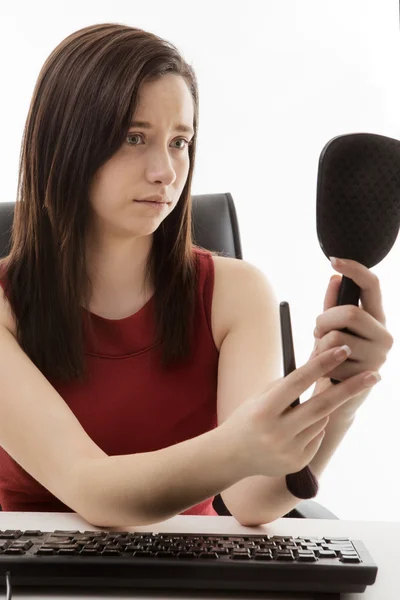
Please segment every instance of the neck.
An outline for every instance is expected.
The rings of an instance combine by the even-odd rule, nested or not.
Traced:
[[[146,264],[152,247],[152,235],[135,238],[101,241],[88,239],[86,255],[88,275],[92,285],[92,296],[96,298],[118,294],[128,294],[132,297],[146,296],[149,292],[150,281],[145,287],[145,278]]]

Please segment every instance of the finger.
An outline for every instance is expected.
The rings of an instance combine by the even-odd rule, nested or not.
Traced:
[[[345,305],[331,308],[317,317],[316,323],[318,332],[318,337],[321,338],[332,330],[340,330],[346,328],[357,336],[363,339],[373,340],[381,343],[386,339],[387,331],[384,325],[383,325],[364,310],[353,305]]]
[[[305,402],[294,407],[291,412],[288,412],[285,416],[286,421],[285,426],[289,428],[295,434],[299,433],[325,417],[328,416],[343,404],[366,389],[377,382],[371,384],[364,381],[365,377],[372,372],[364,371],[336,385],[331,386],[322,392],[312,397]]]
[[[329,421],[329,416],[327,416],[321,419],[320,419],[299,433],[295,436],[295,440],[299,445],[302,451],[322,430],[324,430],[327,425]]]
[[[365,353],[365,358],[360,355],[360,360],[353,359],[353,351],[349,358],[331,371],[325,374],[325,377],[342,381],[342,380],[347,379],[361,372],[381,370],[380,369],[386,360],[387,352],[379,348],[375,348]]]
[[[342,277],[338,275],[333,275],[330,279],[323,303],[323,312],[324,312],[333,307],[337,306]]]
[[[337,264],[331,263],[333,268],[340,273],[353,280],[360,288],[360,297],[363,309],[383,325],[387,324],[382,301],[382,297],[379,278],[365,266],[358,262],[350,259],[345,260],[341,259]]]
[[[342,348],[336,348],[330,349],[312,358],[302,366],[296,369],[284,378],[269,392],[270,404],[270,409],[277,414],[281,414],[303,393],[321,377],[346,360],[350,351],[349,347],[345,346]],[[339,351],[339,356],[336,352]]]
[[[341,364],[338,368],[331,371],[325,375],[325,377],[334,379],[340,381],[348,379],[360,373],[360,367],[358,363],[351,363],[347,362]],[[362,371],[364,373],[368,371],[377,370],[376,362],[375,364],[364,364]]]
[[[334,330],[325,335],[322,339],[316,341],[315,355],[332,348],[344,345],[348,345],[352,351],[348,359],[337,368],[347,376],[353,375],[357,372],[368,370],[377,370],[386,360],[387,354],[391,347],[390,335],[387,331],[385,342],[377,343],[369,340],[365,340],[347,333],[340,331]],[[362,368],[357,370],[358,365],[354,363],[362,363]]]
[[[316,354],[326,351],[330,348],[339,347],[343,345],[348,345],[352,351],[347,360],[352,362],[360,360],[363,357],[366,341],[357,336],[335,329],[324,335],[323,338],[316,339]]]
[[[326,432],[324,428],[314,439],[313,438],[305,448],[302,455],[307,457],[307,464],[311,461],[318,451],[321,445]]]

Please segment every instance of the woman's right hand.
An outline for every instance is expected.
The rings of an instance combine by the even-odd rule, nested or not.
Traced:
[[[247,476],[260,475],[276,477],[299,471],[310,463],[320,447],[330,415],[337,408],[356,395],[365,390],[364,377],[371,371],[365,371],[347,379],[339,384],[329,386],[329,388],[292,408],[291,404],[321,377],[327,374],[349,357],[346,351],[337,346],[309,359],[305,364],[288,375],[275,381],[271,387],[263,394],[251,397],[240,405],[222,425],[231,439],[237,439],[238,455],[241,467]],[[335,354],[339,349],[343,354],[337,359]]]

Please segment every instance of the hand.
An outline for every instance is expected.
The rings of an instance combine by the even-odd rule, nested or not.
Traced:
[[[332,265],[334,269],[353,280],[360,288],[361,307],[350,305],[336,306],[342,277],[333,275],[329,283],[324,302],[324,312],[317,319],[314,334],[316,340],[314,350],[311,356],[316,355],[330,348],[346,344],[351,348],[352,352],[346,361],[319,379],[316,384],[313,395],[317,394],[333,385],[330,381],[331,377],[338,380],[343,381],[350,377],[367,370],[378,371],[386,361],[388,353],[393,345],[393,338],[386,328],[386,319],[383,308],[379,279],[365,266],[355,261],[348,259],[340,261],[337,265]],[[368,389],[357,395],[337,410],[331,415],[331,419],[352,419],[372,389]],[[339,331],[347,327],[354,335]]]
[[[345,361],[348,355],[343,352],[341,357],[335,357],[334,352],[339,349],[335,348],[320,353],[317,357],[309,358],[308,362],[285,377],[274,381],[264,393],[252,396],[240,405],[220,426],[225,435],[227,445],[234,443],[234,455],[232,459],[237,467],[241,479],[254,475],[262,475],[277,477],[296,472],[308,465],[319,449],[331,414],[344,405],[369,385],[374,383],[364,383],[365,371],[336,385],[332,385],[318,395],[292,408],[291,404],[314,383]]]

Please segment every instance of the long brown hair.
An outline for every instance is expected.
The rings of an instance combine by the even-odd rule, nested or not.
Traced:
[[[194,139],[189,149],[190,167],[186,183],[176,207],[154,232],[152,248],[147,265],[146,278],[154,283],[156,336],[162,350],[162,366],[167,366],[186,357],[190,351],[190,339],[193,321],[198,271],[193,250],[191,185],[195,158],[198,121],[198,88],[194,70],[183,59],[175,46],[152,33],[120,24],[106,23],[83,28],[66,37],[50,54],[39,73],[24,129],[19,166],[18,189],[9,254],[0,263],[6,266],[6,290],[17,324],[17,338],[22,348],[46,377],[65,381],[83,378],[86,373],[82,305],[89,307],[91,288],[85,261],[85,236],[89,213],[88,190],[94,174],[119,149],[128,133],[131,116],[135,110],[140,84],[168,73],[178,74],[184,78],[192,95],[194,107]]]

